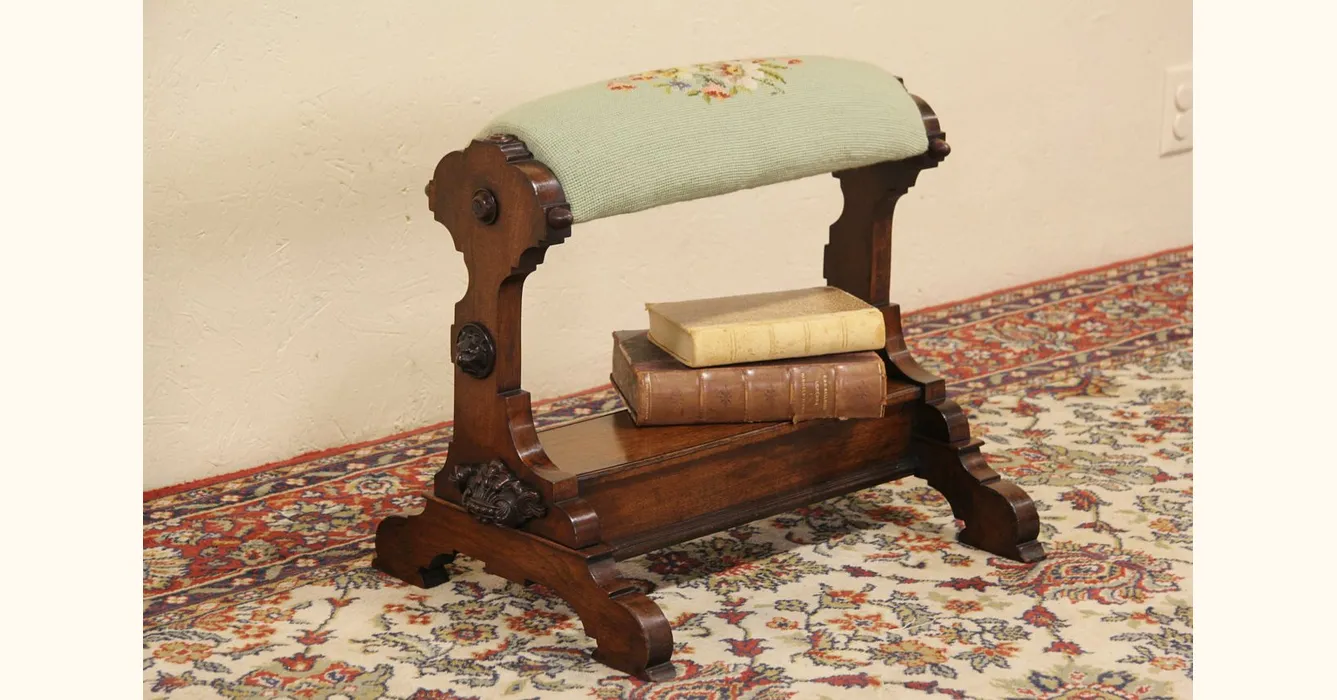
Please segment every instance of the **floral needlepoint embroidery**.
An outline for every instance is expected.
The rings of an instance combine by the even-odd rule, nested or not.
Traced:
[[[797,58],[758,58],[698,64],[650,71],[614,79],[607,83],[607,89],[614,91],[632,90],[645,86],[662,89],[665,94],[679,93],[691,97],[701,96],[708,104],[714,100],[723,100],[765,88],[770,95],[784,93],[783,86],[786,82],[783,72],[803,61]]]

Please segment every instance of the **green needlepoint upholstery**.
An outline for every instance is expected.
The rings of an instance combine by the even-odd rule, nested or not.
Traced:
[[[871,64],[845,59],[808,56],[741,60],[692,65],[640,73],[564,91],[516,107],[498,116],[479,133],[479,139],[494,133],[515,134],[560,180],[576,223],[884,161],[901,160],[925,153],[929,144],[917,105],[895,76]]]

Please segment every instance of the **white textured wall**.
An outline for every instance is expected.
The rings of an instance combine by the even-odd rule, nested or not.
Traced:
[[[940,113],[954,151],[942,168],[926,173],[899,211],[892,297],[911,309],[1190,243],[1190,157],[1157,157],[1163,68],[1191,60],[1189,1],[1131,0],[1017,2],[543,3],[150,0],[145,6],[145,488],[184,482],[450,418],[452,377],[447,338],[453,304],[465,289],[465,270],[447,235],[426,210],[422,189],[440,155],[462,146],[490,116],[523,100],[614,75],[694,61],[758,55],[826,54],[869,60],[896,72]],[[821,247],[840,206],[836,181],[822,177],[600,221],[578,227],[526,283],[525,386],[537,399],[606,382],[611,330],[644,326],[643,302],[821,284]]]

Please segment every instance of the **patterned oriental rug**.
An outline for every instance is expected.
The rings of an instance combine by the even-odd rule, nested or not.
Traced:
[[[640,581],[673,622],[677,679],[646,684],[591,661],[592,646],[566,604],[539,587],[522,587],[481,572],[478,562],[458,557],[449,582],[430,591],[409,587],[369,568],[374,527],[385,515],[420,509],[418,496],[444,462],[452,428],[440,426],[264,467],[224,479],[144,495],[144,688],[147,696],[182,698],[670,698],[785,698],[946,696],[952,698],[1189,698],[1192,675],[1192,252],[1180,250],[906,316],[907,328],[920,363],[948,378],[954,398],[967,409],[993,468],[1025,488],[1038,503],[1046,561],[1020,565],[955,543],[956,524],[944,499],[916,478],[872,488],[620,563],[623,575]],[[536,407],[541,427],[620,407],[615,391],[605,387]]]

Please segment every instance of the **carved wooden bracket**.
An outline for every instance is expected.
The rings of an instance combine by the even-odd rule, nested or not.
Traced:
[[[468,464],[456,465],[451,472],[451,479],[462,494],[462,504],[470,515],[480,522],[510,527],[518,527],[530,519],[544,516],[547,511],[541,500],[540,494],[515,476],[502,460],[494,460],[485,464]]]

